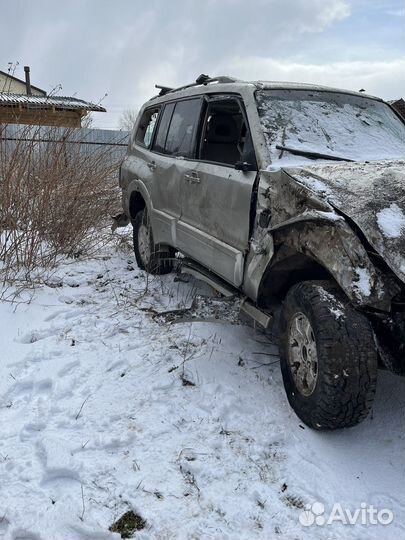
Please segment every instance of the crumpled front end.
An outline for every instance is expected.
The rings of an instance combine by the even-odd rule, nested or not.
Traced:
[[[391,311],[391,299],[401,291],[399,281],[393,273],[384,271],[384,267],[377,264],[378,257],[370,251],[357,231],[339,211],[324,198],[315,193],[307,186],[295,181],[288,171],[280,170],[271,172],[262,170],[258,198],[258,212],[256,227],[246,273],[247,280],[258,280],[263,268],[275,268],[285,258],[297,253],[319,264],[339,284],[353,304],[360,307],[367,307],[387,312]],[[262,215],[268,216],[267,221]]]
[[[391,173],[396,177],[396,203],[393,202],[393,191],[384,187],[384,183],[378,186],[360,189],[361,180],[349,182],[348,167],[358,172],[368,168],[363,164],[326,165],[306,168],[271,171],[262,171],[258,197],[258,212],[252,252],[249,256],[246,273],[248,285],[255,279],[256,297],[280,285],[279,274],[287,271],[293,280],[315,279],[311,262],[324,271],[320,278],[334,278],[354,306],[366,313],[374,328],[381,358],[385,366],[396,373],[405,374],[405,286],[402,273],[405,269],[405,238],[400,219],[381,221],[384,210],[395,204],[399,207],[403,206],[402,192],[398,188],[404,163],[389,172],[384,169],[387,179]],[[339,170],[346,171],[347,185],[335,187],[330,176],[328,181],[318,172],[329,168],[338,175]],[[383,227],[392,233],[384,238]],[[378,200],[377,196],[380,191],[384,195]]]
[[[363,235],[365,240],[382,259],[397,277],[405,284],[405,161],[388,161],[315,165],[291,169],[286,169],[286,173],[296,182],[306,188],[356,225]]]

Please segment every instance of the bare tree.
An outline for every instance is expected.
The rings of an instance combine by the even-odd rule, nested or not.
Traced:
[[[92,128],[94,119],[92,113],[88,111],[86,115],[82,117],[81,123],[81,127],[86,128]]]
[[[138,112],[138,111],[131,109],[127,109],[122,112],[122,113],[119,119],[119,129],[122,130],[128,131],[132,131]]]

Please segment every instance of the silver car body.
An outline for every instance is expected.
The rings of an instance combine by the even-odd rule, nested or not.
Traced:
[[[259,305],[265,304],[264,299],[291,283],[291,275],[300,270],[311,277],[311,268],[333,277],[355,306],[390,312],[392,300],[402,293],[405,280],[405,228],[394,241],[378,233],[378,212],[391,203],[393,194],[397,205],[405,211],[405,162],[400,160],[369,163],[327,163],[295,167],[276,167],[272,160],[259,115],[255,93],[259,90],[305,90],[317,92],[332,92],[381,100],[362,94],[318,86],[287,83],[237,82],[193,86],[153,98],[144,105],[138,116],[120,175],[124,211],[130,217],[144,203],[151,219],[155,242],[176,248],[242,292]],[[243,106],[250,131],[257,163],[257,170],[244,172],[233,167],[156,153],[138,144],[135,137],[145,110],[165,103],[196,97],[203,99],[221,96],[236,96]],[[376,262],[376,256],[386,260],[390,271],[385,273]],[[386,184],[381,182],[381,176],[393,182],[392,190],[384,191]],[[371,199],[380,201],[380,205],[368,205]],[[371,178],[369,187],[365,188],[364,178]],[[370,245],[375,253],[370,255]],[[361,211],[366,204],[367,212]]]

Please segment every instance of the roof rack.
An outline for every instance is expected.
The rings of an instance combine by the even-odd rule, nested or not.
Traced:
[[[155,84],[155,88],[160,89],[159,96],[162,96],[168,93],[169,92],[173,91],[173,88],[165,86]]]
[[[160,93],[157,95],[160,97],[172,92],[176,92],[182,90],[196,86],[209,84],[214,83],[233,83],[238,81],[238,79],[231,77],[227,76],[223,76],[211,77],[202,73],[196,80],[195,82],[190,84],[175,88],[168,87],[159,85],[155,85],[155,89],[156,88],[160,89]]]

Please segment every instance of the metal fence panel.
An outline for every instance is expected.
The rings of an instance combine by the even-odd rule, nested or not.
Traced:
[[[0,151],[8,153],[12,151],[17,145],[23,143],[41,145],[54,145],[63,144],[67,147],[78,149],[82,153],[90,154],[96,151],[104,150],[115,160],[123,159],[125,155],[129,140],[130,132],[126,131],[96,129],[88,128],[66,128],[42,126],[31,126],[19,124],[9,124],[5,125],[0,125]]]

